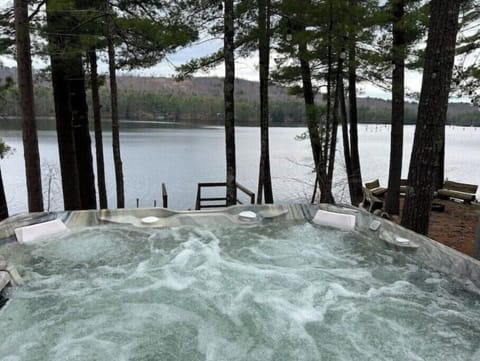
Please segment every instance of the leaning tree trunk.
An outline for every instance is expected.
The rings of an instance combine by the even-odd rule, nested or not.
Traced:
[[[79,54],[70,60],[71,67],[71,71],[69,80],[71,93],[70,94],[70,102],[72,109],[72,119],[73,123],[79,182],[80,194],[82,209],[96,209],[96,203],[95,181],[91,148],[91,140],[89,131],[88,114],[88,107],[86,99],[85,82],[85,78],[81,55]]]
[[[54,103],[55,108],[56,126],[58,144],[64,206],[64,210],[72,210],[81,209],[80,193],[79,186],[75,143],[73,133],[72,116],[70,104],[70,91],[68,79],[68,64],[66,60],[61,57],[61,53],[67,53],[65,36],[62,35],[62,30],[61,23],[65,20],[55,11],[49,11],[56,6],[55,1],[49,0],[46,3],[48,29],[49,35],[49,48],[51,63],[51,73]]]
[[[394,20],[393,25],[393,44],[392,51],[393,61],[392,84],[391,132],[390,157],[388,188],[385,204],[385,211],[390,214],[399,214],[400,202],[400,182],[402,169],[403,147],[404,109],[404,70],[405,48],[405,40],[402,20],[404,16],[404,0],[398,0],[393,3],[393,7],[392,11]]]
[[[461,1],[453,0],[432,0],[430,6],[431,11],[421,92],[419,104],[418,114],[408,178],[408,188],[406,194],[405,204],[402,214],[402,225],[421,234],[428,234],[430,211],[439,167],[438,160],[444,144],[442,136],[448,104],[448,100],[454,60],[459,11]]]
[[[224,91],[225,125],[226,147],[226,202],[227,206],[235,205],[237,200],[236,187],[236,165],[235,142],[234,84],[235,78],[234,49],[234,15],[233,0],[225,0],[224,19],[224,48],[225,68]]]
[[[8,218],[9,214],[8,213],[8,209],[3,182],[2,174],[1,171],[1,167],[0,170],[0,221],[4,219]]]
[[[38,212],[43,211],[43,197],[41,180],[40,159],[39,154],[37,132],[35,119],[34,106],[33,80],[31,62],[28,9],[28,0],[14,0],[15,14],[16,47],[17,53],[17,67],[18,83],[20,99],[20,106],[22,118],[22,127],[27,189],[28,201],[28,208],[30,212]]]
[[[258,205],[262,203],[262,194],[264,191],[265,197],[265,203],[273,203],[273,195],[270,168],[269,145],[269,110],[268,93],[269,71],[270,43],[270,0],[257,0],[259,12],[258,14],[259,38],[259,66],[260,88],[260,116],[261,138],[261,150],[257,200]]]
[[[100,208],[103,209],[107,209],[108,205],[105,178],[104,158],[101,116],[101,108],[99,92],[96,49],[92,48],[88,53],[90,65],[90,74],[92,98],[93,116],[94,120],[95,138],[96,159],[97,169],[97,181],[99,198]]]
[[[109,68],[111,109],[112,129],[112,143],[116,182],[117,208],[124,208],[125,204],[124,197],[124,189],[123,170],[120,149],[119,121],[118,112],[118,100],[116,76],[115,51],[112,36],[111,29],[109,28],[107,37],[108,55]]]

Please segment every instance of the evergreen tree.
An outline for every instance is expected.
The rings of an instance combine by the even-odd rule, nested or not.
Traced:
[[[425,8],[419,1],[413,0],[391,0],[387,5],[386,9],[387,13],[386,20],[389,29],[391,29],[391,44],[385,47],[391,50],[384,55],[386,65],[389,70],[392,66],[391,75],[392,104],[391,111],[391,124],[390,163],[389,171],[388,190],[385,202],[385,212],[392,214],[398,214],[400,205],[400,182],[402,170],[403,146],[403,129],[405,121],[405,88],[404,75],[406,65],[410,67],[418,67],[418,65],[409,61],[408,56],[413,53],[413,49],[424,34]]]
[[[480,15],[480,1],[476,0],[466,2],[462,12],[461,22],[461,26],[456,54],[458,61],[454,68],[452,90],[460,97],[468,97],[474,107],[480,110],[480,59],[478,56],[478,50],[480,47],[480,30],[477,25]],[[469,116],[470,120],[470,125],[474,124],[473,114]]]
[[[90,67],[90,79],[92,98],[92,103],[94,123],[97,173],[97,183],[100,209],[107,209],[108,205],[105,178],[103,143],[101,116],[101,108],[99,90],[99,83],[97,67],[97,61],[96,48],[92,47],[88,52],[88,56]]]
[[[225,68],[224,91],[224,103],[226,147],[226,190],[227,206],[235,205],[237,201],[236,186],[236,175],[235,120],[235,109],[234,92],[235,72],[234,49],[234,37],[235,33],[234,24],[234,0],[225,0],[224,13],[224,50]]]
[[[345,18],[347,3],[329,1],[317,2],[306,0],[299,1],[283,0],[280,9],[283,19],[279,23],[279,33],[283,35],[279,39],[277,50],[283,56],[277,60],[277,69],[275,76],[276,80],[296,85],[293,89],[294,93],[302,93],[304,97],[311,145],[316,172],[315,191],[317,182],[320,188],[320,202],[333,202],[332,185],[335,155],[339,106],[339,90],[344,88],[338,83],[343,81],[344,76],[343,67],[343,58],[345,54],[346,23]],[[323,93],[323,108],[316,105],[315,94],[318,88],[326,89]],[[296,86],[300,80],[303,87]]]
[[[444,146],[444,139],[445,117],[447,109],[455,52],[456,35],[459,27],[458,20],[462,1],[450,0],[432,0],[430,4],[430,20],[424,62],[424,69],[417,121],[408,177],[408,185],[402,217],[402,225],[422,234],[428,234],[430,211],[435,189],[435,180],[437,176],[439,167],[439,156]]]
[[[31,59],[30,46],[30,36],[28,10],[28,0],[14,0],[17,58],[17,64],[18,84],[20,92],[20,107],[22,115],[22,128],[25,164],[28,202],[28,207],[30,212],[38,212],[43,211],[43,198],[41,181],[40,162],[36,124],[34,110],[34,102],[33,83]]]
[[[47,0],[46,5],[48,38],[51,67],[51,76],[54,99],[57,135],[64,202],[64,209],[69,210],[81,209],[86,205],[82,200],[82,192],[80,186],[80,179],[78,159],[77,155],[80,151],[77,147],[81,146],[79,137],[75,138],[72,103],[71,97],[73,92],[71,79],[78,75],[78,66],[82,66],[81,51],[78,47],[78,34],[74,29],[78,26],[78,22],[72,15],[74,4],[66,0],[59,1]]]
[[[402,21],[404,16],[405,8],[405,0],[393,0],[391,4],[393,21],[392,32],[393,37],[392,48],[392,62],[393,66],[392,77],[392,97],[391,130],[390,155],[390,161],[388,187],[385,203],[385,211],[390,214],[398,214],[400,206],[400,183],[402,167],[403,151],[404,104],[405,52],[406,43]]]
[[[124,208],[125,203],[124,196],[124,188],[123,169],[121,157],[120,146],[119,124],[118,107],[118,97],[116,76],[115,49],[113,39],[113,19],[109,17],[107,20],[107,39],[108,59],[109,69],[111,110],[112,130],[112,144],[115,173],[116,185],[117,208]]]
[[[261,143],[260,166],[259,175],[257,197],[257,203],[262,204],[262,194],[264,191],[265,197],[265,203],[273,203],[273,194],[270,167],[269,144],[269,102],[268,91],[270,67],[269,65],[270,51],[270,20],[271,4],[270,0],[257,0],[258,12],[258,29],[259,67],[260,89],[260,115]]]

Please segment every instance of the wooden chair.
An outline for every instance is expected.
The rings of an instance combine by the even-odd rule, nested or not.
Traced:
[[[378,179],[370,182],[365,183],[365,187],[362,187],[363,193],[363,199],[362,203],[364,208],[368,209],[369,212],[373,212],[374,210],[383,208],[384,202],[384,197],[388,188],[381,187]]]

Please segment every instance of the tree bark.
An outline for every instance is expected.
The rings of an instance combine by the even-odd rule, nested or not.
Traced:
[[[329,151],[331,148],[331,144],[333,133],[332,104],[332,87],[333,83],[332,79],[333,71],[332,47],[333,29],[333,5],[332,0],[329,0],[329,17],[328,34],[327,57],[327,69],[326,80],[327,84],[326,107],[326,116],[325,125],[323,128],[323,143],[320,148],[322,153],[319,157],[319,165],[320,171],[318,172],[319,176],[320,198],[320,203],[334,203],[334,200],[331,187],[331,181],[328,170],[329,166],[328,162],[330,158]]]
[[[66,39],[62,34],[63,30],[61,24],[66,20],[50,9],[56,5],[54,1],[50,0],[46,2],[47,16],[47,21],[49,34],[49,48],[51,63],[51,72],[55,112],[57,136],[58,144],[64,206],[64,210],[72,210],[81,209],[80,193],[79,186],[75,142],[73,134],[72,116],[70,102],[70,88],[68,78],[68,64],[66,60],[61,57],[61,53],[67,53]]]
[[[235,205],[237,201],[236,180],[235,127],[234,94],[235,69],[234,58],[234,13],[233,0],[225,0],[224,17],[224,50],[225,68],[224,91],[225,126],[226,146],[226,202],[227,206]]]
[[[403,147],[404,109],[404,84],[405,40],[403,26],[401,23],[404,16],[404,0],[397,0],[392,3],[393,27],[392,59],[393,63],[392,82],[391,140],[390,149],[390,161],[388,187],[385,204],[385,211],[390,214],[399,214],[400,202],[400,184],[402,169]]]
[[[118,97],[116,75],[115,52],[110,25],[109,25],[107,39],[108,55],[109,69],[110,87],[111,97],[110,95],[111,105],[112,133],[112,143],[115,172],[116,186],[117,208],[125,208],[124,193],[123,169],[121,157],[120,146],[119,124],[118,109]]]
[[[438,159],[444,145],[444,141],[442,137],[446,114],[455,53],[456,36],[458,31],[458,19],[461,0],[432,0],[430,4],[430,22],[424,64],[424,69],[417,121],[408,177],[408,187],[401,222],[403,226],[422,234],[428,234],[430,212],[435,186],[435,180],[438,174],[439,166]]]
[[[97,165],[97,182],[99,199],[100,209],[107,209],[108,205],[105,178],[103,143],[101,117],[101,108],[99,92],[96,49],[92,48],[88,53],[90,65],[91,88],[92,94],[92,100],[94,124],[95,136],[96,161]]]
[[[355,196],[354,191],[352,184],[352,163],[351,158],[350,143],[348,125],[348,119],[346,106],[345,91],[344,86],[342,81],[339,85],[340,85],[338,97],[339,97],[340,110],[340,114],[342,130],[342,135],[343,145],[345,164],[348,181],[350,197],[353,205],[353,200]]]
[[[81,204],[81,209],[96,209],[96,203],[95,181],[91,148],[91,140],[89,131],[88,116],[88,106],[86,101],[85,80],[82,57],[79,54],[71,58],[71,71],[69,79],[71,92],[70,95],[71,99],[72,115],[77,163],[79,179],[79,184]]]
[[[327,186],[328,181],[327,170],[328,155],[329,145],[326,143],[330,137],[325,135],[329,131],[327,124],[329,120],[328,115],[324,125],[321,124],[321,116],[315,103],[315,96],[312,83],[312,75],[309,61],[308,60],[308,50],[307,43],[301,39],[298,44],[298,59],[300,64],[303,92],[307,121],[307,125],[314,163],[316,175],[314,185],[314,189],[311,202],[314,203],[318,185],[320,192],[319,202],[331,202],[333,198],[330,191],[330,197],[328,197]],[[305,26],[301,25],[297,25],[293,30],[297,32],[305,31]],[[329,110],[329,103],[327,100],[327,114]],[[327,91],[327,99],[329,96],[329,91]]]
[[[306,58],[307,46],[302,41],[299,45],[299,59],[301,72],[303,92],[304,101],[306,109],[307,124],[312,152],[315,168],[317,171],[318,160],[320,152],[320,141],[318,115],[317,109],[315,103],[315,95],[313,89],[311,71],[309,62]]]
[[[269,101],[268,96],[269,74],[270,40],[270,0],[258,0],[257,2],[259,11],[258,16],[259,38],[259,67],[260,89],[260,118],[261,140],[261,148],[260,165],[257,198],[257,204],[262,204],[262,194],[264,191],[265,197],[265,203],[273,203],[273,194],[270,169],[269,144]]]
[[[311,203],[314,204],[316,194],[320,168],[319,169],[320,143],[318,112],[314,100],[315,96],[313,90],[310,65],[305,56],[307,49],[306,44],[299,43],[299,57],[301,72],[303,92],[304,101],[306,110],[307,124],[313,160],[314,160],[314,167],[316,174],[313,193]]]
[[[51,55],[51,67],[52,81],[55,109],[56,125],[62,183],[62,187],[65,210],[74,210],[81,209],[81,205],[76,154],[75,143],[73,132],[72,116],[71,112],[69,94],[70,90],[64,63],[55,55]]]
[[[358,123],[357,100],[356,84],[357,82],[356,70],[357,66],[356,53],[356,44],[355,35],[351,34],[350,42],[348,53],[348,87],[350,136],[351,173],[349,176],[349,181],[351,200],[352,204],[356,206],[361,202],[363,197],[361,169],[358,145]],[[352,1],[352,6],[355,5],[356,1]]]
[[[7,201],[6,202],[5,192],[4,188],[2,175],[1,171],[1,167],[0,169],[0,221],[9,217]]]
[[[28,9],[28,0],[14,0],[17,59],[17,67],[18,83],[20,99],[20,106],[22,118],[22,128],[27,189],[28,201],[28,207],[30,212],[38,212],[43,211],[43,197],[41,179],[41,172],[37,133],[34,109],[33,79],[31,61]]]
[[[330,195],[331,199],[327,199],[328,203],[334,203],[334,198],[331,190],[333,186],[333,176],[335,161],[337,139],[338,125],[338,121],[339,111],[341,111],[341,104],[343,89],[343,61],[341,53],[338,58],[337,64],[335,84],[334,101],[333,111],[331,119],[331,130],[328,159],[327,185],[327,189],[330,189]]]

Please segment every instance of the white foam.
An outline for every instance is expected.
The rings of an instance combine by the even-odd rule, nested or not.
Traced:
[[[329,226],[345,230],[353,230],[355,227],[355,221],[356,219],[354,215],[331,212],[320,210],[318,210],[314,216],[313,221],[315,224]]]
[[[24,244],[29,244],[34,242],[44,237],[65,232],[68,230],[68,229],[62,221],[57,219],[45,222],[37,224],[21,227],[15,229],[15,234],[17,239],[19,243]]]
[[[463,290],[458,296],[445,291],[441,285],[421,288],[432,279],[445,279],[440,275],[398,258],[388,249],[371,247],[367,242],[356,242],[356,237],[330,229],[319,230],[311,225],[286,225],[274,223],[264,229],[247,227],[205,229],[189,226],[159,231],[146,227],[140,232],[121,227],[107,230],[102,243],[98,230],[82,231],[83,237],[73,232],[52,242],[25,247],[14,245],[19,251],[16,258],[32,260],[21,268],[29,279],[28,286],[16,289],[0,332],[0,354],[7,359],[19,354],[19,360],[30,360],[32,354],[39,360],[96,359],[121,361],[140,358],[158,360],[173,358],[193,360],[247,360],[251,361],[340,359],[349,360],[427,360],[438,349],[445,359],[475,359],[480,329],[476,293],[472,293],[472,302],[462,302]],[[430,332],[424,332],[426,323]]]

